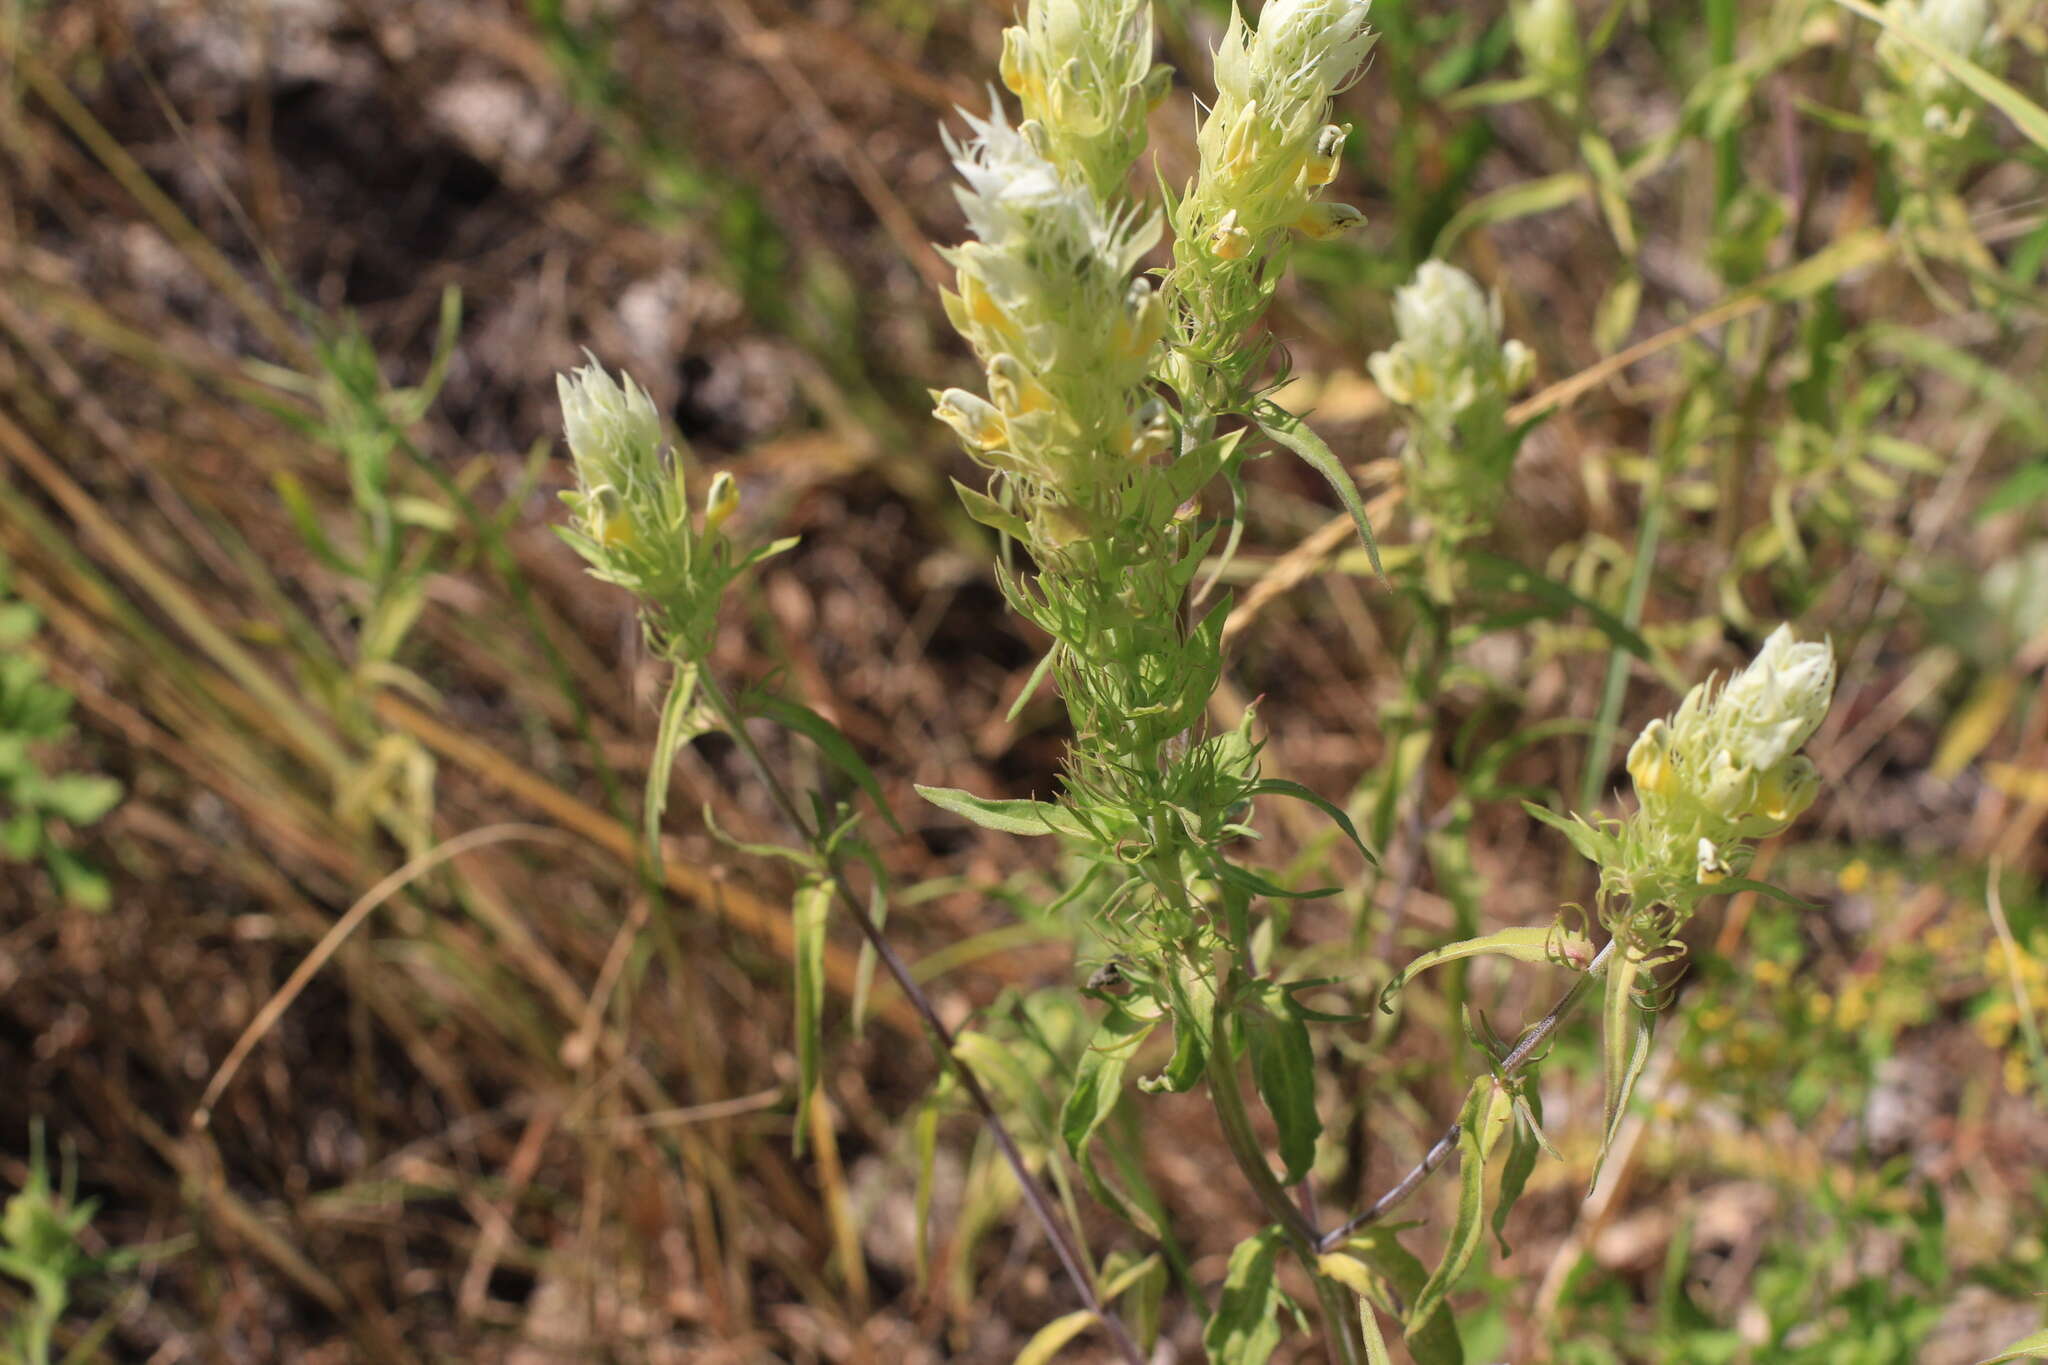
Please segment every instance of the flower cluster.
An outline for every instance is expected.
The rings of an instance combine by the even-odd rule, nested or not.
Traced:
[[[730,473],[718,473],[707,488],[699,518],[692,513],[684,470],[664,442],[659,414],[647,393],[626,374],[619,383],[595,363],[558,378],[558,393],[578,487],[562,494],[574,524],[557,532],[589,562],[594,576],[632,591],[641,601],[644,621],[656,653],[673,661],[701,659],[708,651],[722,592],[739,573],[795,542],[787,539],[740,554],[724,529],[739,506],[739,488]]]
[[[1190,319],[1190,350],[1213,364],[1263,310],[1273,283],[1260,268],[1274,243],[1291,230],[1313,238],[1328,238],[1363,223],[1363,214],[1351,206],[1320,201],[1321,191],[1334,179],[1350,127],[1329,122],[1333,99],[1358,69],[1376,38],[1366,25],[1370,0],[1271,0],[1253,32],[1236,10],[1215,55],[1216,98],[1198,132],[1199,176],[1176,212],[1176,279]]]
[[[1432,260],[1421,265],[1414,282],[1397,291],[1393,313],[1400,340],[1392,347],[1369,357],[1368,370],[1387,397],[1410,415],[1409,440],[1404,452],[1414,504],[1452,537],[1485,529],[1503,493],[1515,449],[1504,419],[1510,395],[1533,377],[1535,356],[1519,340],[1501,341],[1502,315],[1498,297],[1489,298],[1469,275],[1453,266]]]
[[[1640,806],[1623,843],[1628,855],[1619,871],[1638,899],[1649,889],[1652,898],[1684,912],[1715,883],[1747,867],[1751,841],[1781,832],[1812,804],[1820,782],[1814,763],[1796,751],[1813,735],[1828,711],[1837,675],[1833,651],[1827,642],[1797,642],[1788,626],[1779,626],[1747,668],[1718,687],[1712,678],[1691,690],[1674,716],[1649,723],[1631,749],[1627,761]]]
[[[1581,100],[1585,61],[1574,0],[1526,0],[1515,7],[1511,15],[1513,37],[1528,75],[1567,118],[1575,116]]]
[[[958,290],[945,295],[947,314],[986,367],[986,397],[956,388],[936,393],[935,415],[954,430],[973,459],[1007,477],[1023,501],[1032,542],[1054,546],[1085,532],[1085,521],[1131,463],[1163,451],[1172,433],[1164,407],[1143,392],[1153,356],[1166,331],[1163,306],[1146,280],[1132,277],[1139,260],[1158,238],[1159,220],[1107,208],[1084,183],[1050,160],[996,108],[986,120],[966,116],[974,137],[948,144],[965,184],[957,193],[975,240],[942,252],[957,272]]]
[[[1020,99],[1024,132],[1052,163],[1073,167],[1099,200],[1113,199],[1145,141],[1146,118],[1170,87],[1171,68],[1151,63],[1153,40],[1149,0],[1044,0],[1030,6],[1021,23],[1006,30],[1000,69],[1004,84]]]

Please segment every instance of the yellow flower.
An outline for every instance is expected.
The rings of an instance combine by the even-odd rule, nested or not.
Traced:
[[[704,526],[707,533],[718,531],[739,507],[740,493],[736,482],[729,472],[721,471],[715,475],[707,492],[705,501]]]

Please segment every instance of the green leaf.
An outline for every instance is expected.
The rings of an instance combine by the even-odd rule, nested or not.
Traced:
[[[1209,1045],[1208,1029],[1214,1002],[1213,986],[1207,979],[1193,972],[1170,976],[1166,980],[1176,1049],[1166,1068],[1156,1077],[1140,1078],[1139,1088],[1147,1093],[1184,1093],[1194,1087],[1203,1076]]]
[[[1513,184],[1474,199],[1455,213],[1439,232],[1430,254],[1439,259],[1447,259],[1453,246],[1466,233],[1476,228],[1494,225],[1558,209],[1582,197],[1592,186],[1591,178],[1583,172],[1574,171]]]
[[[1584,610],[1592,624],[1617,647],[1648,662],[1652,658],[1649,645],[1638,632],[1606,608],[1580,594],[1564,584],[1503,557],[1475,548],[1466,548],[1461,555],[1471,571],[1474,587],[1524,594],[1555,610],[1560,617]]]
[[[1397,1240],[1397,1225],[1380,1225],[1356,1233],[1344,1243],[1348,1252],[1368,1265],[1384,1281],[1387,1292],[1375,1293],[1375,1300],[1390,1313],[1402,1317],[1404,1306],[1417,1300],[1429,1277],[1422,1263]],[[1404,1326],[1405,1342],[1418,1365],[1463,1365],[1464,1355],[1454,1320],[1446,1307],[1441,1306],[1418,1326]]]
[[[1612,861],[1618,848],[1614,836],[1592,826],[1579,817],[1560,815],[1526,800],[1522,803],[1526,812],[1541,822],[1564,833],[1579,854],[1597,866],[1603,866]]]
[[[1516,927],[1447,945],[1419,956],[1385,986],[1381,994],[1381,1010],[1392,1013],[1392,997],[1418,974],[1443,963],[1481,955],[1500,955],[1531,964],[1545,963],[1583,969],[1595,956],[1589,939],[1555,924],[1543,927]]]
[[[1122,1093],[1122,1081],[1130,1059],[1159,1021],[1142,1018],[1113,1002],[1076,1066],[1074,1083],[1062,1106],[1059,1122],[1062,1139],[1079,1166],[1092,1194],[1124,1220],[1156,1240],[1158,1227],[1150,1215],[1111,1186],[1095,1164],[1090,1143],[1095,1132],[1113,1113]]]
[[[10,815],[0,826],[0,853],[13,860],[25,860],[33,856],[44,842],[44,826],[39,812],[33,809],[23,808]]]
[[[1077,1159],[1096,1130],[1111,1115],[1121,1095],[1121,1083],[1130,1058],[1158,1021],[1142,1018],[1118,1005],[1112,1005],[1077,1064],[1074,1084],[1062,1108],[1060,1122],[1062,1138]]]
[[[1219,857],[1213,864],[1213,870],[1221,879],[1254,894],[1276,899],[1301,900],[1317,899],[1336,894],[1340,888],[1327,887],[1298,891],[1284,887],[1251,870]]]
[[[1512,1118],[1512,1100],[1490,1075],[1475,1079],[1459,1120],[1460,1186],[1455,1220],[1440,1263],[1409,1308],[1406,1321],[1411,1331],[1440,1309],[1484,1239],[1484,1188],[1487,1160]]]
[[[1020,1059],[1016,1049],[986,1033],[970,1031],[957,1034],[953,1050],[956,1059],[971,1069],[977,1078],[1013,1113],[1031,1114],[1042,1106],[1042,1098],[1038,1082]]]
[[[1035,1334],[1015,1358],[1015,1365],[1047,1365],[1061,1349],[1095,1322],[1096,1316],[1091,1310],[1083,1309],[1068,1313],[1046,1325]]]
[[[105,874],[84,859],[54,843],[46,843],[43,852],[45,864],[64,899],[76,907],[96,913],[105,911],[111,905],[111,885]]]
[[[1316,1109],[1314,1048],[1305,1022],[1293,1013],[1290,1000],[1279,990],[1266,991],[1260,1007],[1249,1010],[1239,1016],[1249,1044],[1255,1084],[1278,1129],[1285,1183],[1304,1180],[1312,1169],[1322,1125]]]
[[[1219,1302],[1204,1331],[1204,1344],[1212,1365],[1263,1365],[1280,1342],[1281,1332],[1277,1314],[1283,1299],[1276,1275],[1277,1259],[1285,1243],[1279,1227],[1266,1228],[1238,1245],[1231,1254]]]
[[[2000,1365],[2026,1357],[2048,1355],[2048,1329],[2044,1329],[2014,1343],[1998,1354],[1978,1363],[1978,1365]]]
[[[1364,505],[1353,479],[1333,452],[1299,417],[1269,401],[1256,405],[1252,416],[1267,436],[1289,450],[1324,477],[1354,521],[1376,574],[1384,581],[1385,575],[1374,536],[1366,517]]]
[[[795,1152],[802,1156],[809,1127],[809,1108],[818,1083],[821,1062],[825,973],[824,967],[827,916],[833,893],[830,883],[811,880],[798,889],[793,900],[795,1027],[799,1077],[798,1107],[793,1133]]]
[[[1262,777],[1250,786],[1247,794],[1253,796],[1271,794],[1291,797],[1314,806],[1330,817],[1347,836],[1369,864],[1376,865],[1378,860],[1362,839],[1349,815],[1340,807],[1319,794],[1297,782],[1280,778]]]
[[[820,714],[801,704],[772,694],[759,694],[749,700],[755,713],[811,740],[830,762],[865,792],[891,827],[899,834],[905,832],[887,803],[875,774],[840,730]]]
[[[1795,909],[1815,911],[1822,908],[1817,904],[1803,900],[1769,883],[1747,878],[1727,877],[1713,884],[1713,891],[1720,894],[1753,893]]]
[[[1961,84],[2004,113],[2037,146],[2048,151],[2048,112],[2018,90],[1967,58],[1929,40],[1914,28],[1863,0],[1836,0],[1844,7],[1891,30],[1894,35],[1937,63]]]
[[[955,479],[951,483],[965,509],[973,520],[1015,540],[1026,543],[1030,540],[1029,527],[1023,519],[983,493],[975,490]]]
[[[1515,1120],[1509,1153],[1503,1168],[1491,1224],[1503,1258],[1512,1253],[1505,1235],[1505,1227],[1512,1208],[1521,1196],[1534,1169],[1538,1154],[1545,1148],[1541,1131],[1541,1094],[1533,1084],[1523,1088],[1515,1107]]]
[[[1635,1085],[1647,1060],[1655,1015],[1634,1005],[1631,989],[1640,971],[1640,961],[1628,942],[1617,943],[1606,974],[1606,992],[1603,1009],[1603,1139],[1589,1188],[1597,1183],[1608,1152],[1616,1136]]]
[[[62,774],[38,784],[35,801],[44,810],[54,814],[75,826],[91,825],[103,817],[122,797],[122,785],[110,777],[81,774]]]
[[[1055,833],[1078,837],[1086,833],[1071,813],[1053,803],[1030,800],[1002,800],[979,797],[959,789],[918,785],[916,790],[920,796],[940,808],[961,816],[982,827],[1016,835],[1034,836]]]
[[[1369,1300],[1361,1295],[1358,1306],[1368,1365],[1392,1365],[1392,1361],[1373,1306]]]
[[[1978,508],[1977,517],[1982,519],[2048,499],[2048,459],[2041,459],[2020,467],[1988,495]]]
[[[1056,650],[1048,647],[1004,717],[1004,724],[1014,723],[1032,696],[1036,693],[1053,666]]]
[[[36,634],[40,627],[40,615],[31,604],[21,602],[0,602],[0,649],[12,649],[21,646]]]
[[[1150,1254],[1121,1269],[1117,1268],[1121,1252],[1114,1252],[1105,1260],[1102,1299],[1106,1305],[1124,1299],[1122,1315],[1143,1350],[1150,1352],[1157,1341],[1161,1324],[1164,1294],[1169,1281],[1168,1268],[1157,1253]]]

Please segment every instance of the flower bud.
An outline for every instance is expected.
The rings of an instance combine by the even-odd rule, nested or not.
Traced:
[[[990,397],[1008,417],[1051,411],[1054,405],[1051,395],[1017,358],[1007,353],[1000,353],[990,358],[987,368]]]
[[[1663,720],[1657,719],[1649,723],[1632,746],[1627,757],[1627,767],[1640,800],[1660,799],[1670,794],[1673,784],[1673,772],[1670,750],[1670,730]]]
[[[934,416],[952,428],[971,452],[989,451],[1003,445],[1007,439],[1007,425],[1001,412],[983,398],[960,388],[950,388],[936,396]]]
[[[1745,767],[1756,770],[1772,769],[1809,739],[1827,714],[1837,673],[1831,646],[1824,642],[1798,642],[1787,625],[1781,625],[1766,641],[1751,665],[1729,681],[1714,700],[1714,711],[1728,752]]]
[[[1152,398],[1143,403],[1134,415],[1135,434],[1129,442],[1127,452],[1131,459],[1142,462],[1153,458],[1169,449],[1172,443],[1174,430],[1170,414],[1164,402],[1157,398]]]
[[[1305,158],[1302,179],[1306,187],[1317,188],[1327,185],[1335,179],[1340,164],[1341,154],[1350,130],[1350,125],[1329,124],[1320,129],[1311,153]]]
[[[1327,240],[1362,226],[1366,220],[1364,213],[1351,205],[1331,203],[1314,203],[1292,226],[1304,235],[1316,240]]]
[[[720,471],[713,478],[706,494],[704,513],[704,528],[707,533],[716,532],[726,523],[737,509],[740,502],[740,492],[734,477],[728,471]]]
[[[1729,875],[1731,868],[1716,845],[1709,839],[1703,837],[1698,840],[1696,859],[1696,879],[1703,885],[1711,885],[1719,882]]]
[[[637,541],[637,533],[622,497],[611,484],[603,484],[589,491],[587,503],[587,520],[594,538],[606,549],[630,549]]]
[[[1210,246],[1214,255],[1223,260],[1232,261],[1244,259],[1251,252],[1252,240],[1250,233],[1238,224],[1236,212],[1232,209],[1210,235]]]
[[[1803,755],[1795,755],[1759,778],[1754,806],[1754,814],[1781,826],[1788,825],[1813,804],[1819,790],[1819,774],[1815,765]]]
[[[1514,10],[1512,20],[1514,38],[1528,72],[1552,92],[1563,93],[1575,90],[1580,80],[1582,59],[1573,0],[1527,0]]]
[[[600,366],[594,363],[557,378],[566,439],[581,482],[588,489],[600,484],[631,484],[633,474],[648,475],[658,466],[662,437],[660,418],[650,397],[626,374],[621,385]]]

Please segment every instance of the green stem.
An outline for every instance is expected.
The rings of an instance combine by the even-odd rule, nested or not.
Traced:
[[[1230,979],[1220,983],[1210,1024],[1206,1064],[1210,1093],[1230,1152],[1269,1217],[1278,1226],[1315,1287],[1326,1322],[1331,1359],[1338,1365],[1364,1365],[1364,1344],[1345,1288],[1320,1272],[1316,1244],[1319,1235],[1273,1173],[1254,1132],[1236,1071],[1236,1060],[1229,1038],[1230,1004],[1235,982],[1235,972]]]
[[[1602,779],[1607,770],[1626,683],[1629,656],[1617,646],[1610,651],[1604,682],[1601,703],[1582,779],[1578,809],[1591,812],[1599,807]],[[1662,512],[1662,465],[1646,491],[1645,500],[1647,505],[1639,537],[1623,612],[1623,620],[1632,630],[1639,625],[1646,597],[1649,577],[1661,532]]]

